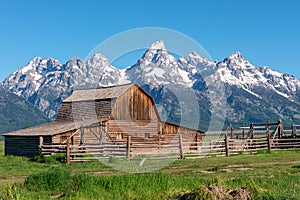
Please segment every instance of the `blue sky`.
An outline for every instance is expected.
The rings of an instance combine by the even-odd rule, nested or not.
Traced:
[[[147,1],[128,1],[68,0],[28,0],[24,1],[10,0],[0,0],[0,81],[17,69],[25,65],[33,58],[37,56],[54,58],[63,63],[75,56],[84,59],[91,50],[101,42],[113,35],[130,29],[144,27],[160,27],[172,29],[183,33],[191,37],[204,47],[214,60],[222,60],[234,51],[239,51],[254,64],[260,66],[269,66],[274,69],[300,78],[300,68],[298,60],[300,53],[300,2],[288,0],[282,1],[260,0],[213,0],[159,1],[155,0]],[[124,63],[124,67],[131,63]]]

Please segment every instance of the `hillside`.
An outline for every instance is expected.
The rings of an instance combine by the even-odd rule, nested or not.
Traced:
[[[0,134],[20,129],[30,126],[32,126],[48,122],[49,120],[41,111],[34,106],[25,101],[23,98],[18,96],[3,89],[0,84]]]

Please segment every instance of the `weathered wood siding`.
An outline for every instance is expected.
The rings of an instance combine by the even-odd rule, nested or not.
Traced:
[[[25,137],[19,136],[6,136],[5,139],[5,154],[6,156],[10,155],[19,156],[33,157],[37,155],[39,155],[39,136],[29,136]],[[49,136],[44,136],[43,139],[45,144],[51,144],[51,137]]]
[[[105,133],[104,132],[103,127],[97,126],[90,126],[92,127],[87,127],[82,129],[83,132],[80,133],[80,135],[82,135],[83,138],[82,139],[84,144],[100,144],[100,141],[104,142],[106,139]],[[80,137],[79,138],[79,143],[80,141]],[[102,134],[102,139],[101,137]]]
[[[102,99],[98,100],[83,101],[75,102],[63,102],[60,108],[56,118],[56,121],[77,121],[101,118],[107,118],[110,116],[113,103],[114,103],[114,99]]]
[[[158,118],[152,98],[148,96],[145,92],[135,85],[132,85],[128,90],[118,97],[114,105],[110,119],[121,120],[157,120]]]
[[[151,138],[156,137],[157,139],[158,131],[158,121],[156,120],[139,120],[135,121],[131,120],[109,120],[107,123],[107,130],[108,132],[115,141],[123,141],[127,140],[128,135],[133,136],[132,141],[135,141],[135,137],[138,141],[139,139],[137,138],[143,138],[147,140]]]
[[[70,136],[76,131],[74,130],[72,131],[70,131],[63,133],[52,136],[52,144],[59,144],[66,143],[65,141],[68,139],[66,138]],[[78,140],[77,142],[77,137],[73,137],[71,141],[72,144],[76,144],[80,142]]]
[[[195,141],[199,142],[202,141],[202,136],[203,132],[194,130],[192,129],[187,128],[172,124],[168,123],[164,123],[162,122],[160,123],[161,129],[161,131],[163,135],[166,134],[182,134],[183,138],[184,141],[189,142]]]

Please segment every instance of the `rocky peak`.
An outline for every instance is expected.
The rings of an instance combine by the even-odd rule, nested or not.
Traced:
[[[92,56],[86,61],[87,68],[92,69],[104,71],[116,71],[117,69],[110,64],[107,58],[103,55],[99,53],[97,53]]]
[[[155,50],[166,50],[164,42],[161,40],[159,40],[151,44],[150,48],[148,49]]]
[[[150,47],[138,61],[137,63],[126,70],[126,75],[131,81],[136,82],[140,84],[147,84],[159,86],[160,85],[167,85],[171,83],[183,85],[191,87],[191,81],[188,76],[188,72],[184,71],[185,70],[180,69],[177,61],[175,57],[169,54],[165,46],[163,41],[159,40],[150,45]]]
[[[235,52],[234,52],[230,54],[227,58],[227,59],[231,60],[235,59],[233,60],[244,60],[244,58],[242,54],[240,53],[242,52],[237,52],[239,51]]]
[[[169,55],[164,43],[162,40],[160,40],[153,43],[144,54],[140,60],[139,58],[138,64],[142,67],[144,68],[151,63],[157,65],[155,66],[165,67],[170,66],[168,65],[173,64],[177,61],[176,60],[172,55]]]

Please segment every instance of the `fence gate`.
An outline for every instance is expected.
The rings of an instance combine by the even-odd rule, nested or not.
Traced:
[[[77,134],[73,134],[70,138],[70,141],[74,137],[80,138],[80,142],[76,144],[70,144],[67,148],[67,152],[69,149],[69,157],[70,161],[87,161],[92,159],[96,159],[103,158],[111,156],[126,156],[126,146],[123,144],[117,144],[113,139],[108,133],[105,126],[100,123],[98,124],[93,126],[85,126],[80,128],[77,132]],[[68,158],[68,151],[67,156]]]

